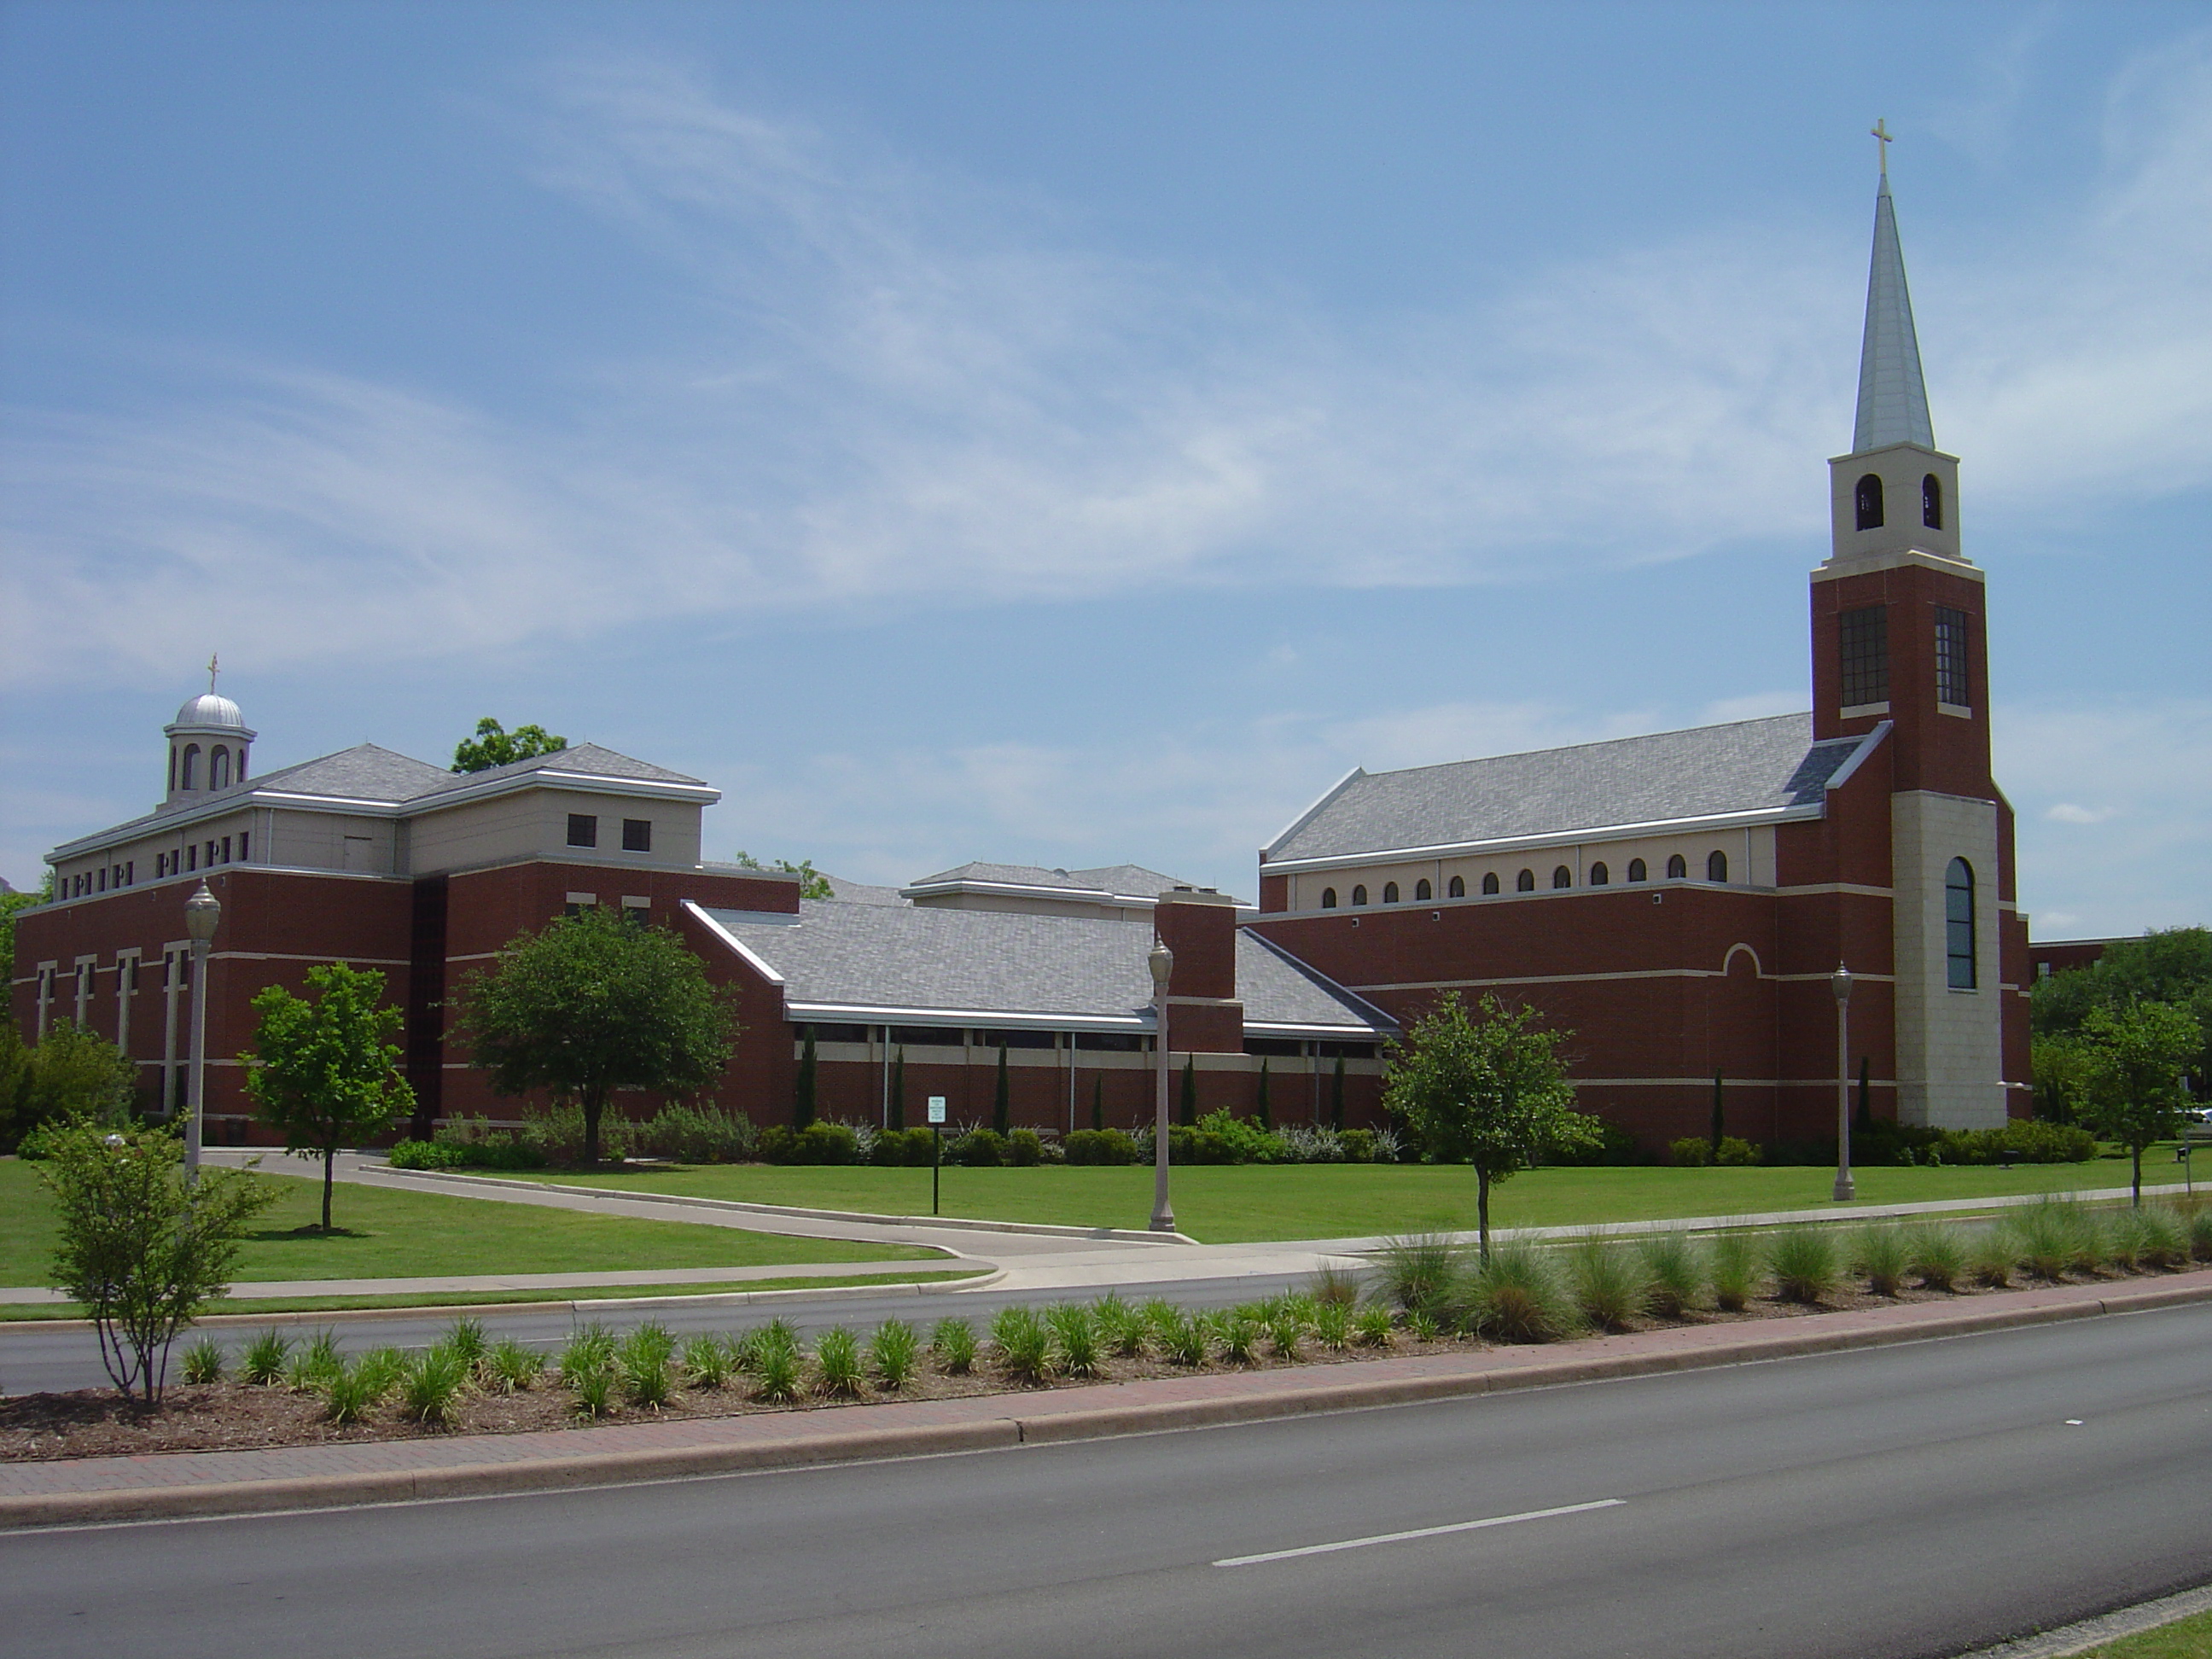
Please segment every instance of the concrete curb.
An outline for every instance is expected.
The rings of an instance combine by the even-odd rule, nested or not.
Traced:
[[[445,1170],[392,1170],[388,1164],[380,1166],[384,1173],[393,1177],[420,1178],[538,1192],[564,1192],[635,1201],[708,1208],[736,1212],[884,1227],[906,1226],[1096,1240],[1128,1243],[1198,1245],[1200,1241],[1180,1233],[1079,1226],[1057,1224],[1033,1224],[944,1216],[895,1215],[762,1204],[647,1190],[629,1191],[550,1182],[526,1181]]]
[[[933,1282],[890,1280],[878,1284],[629,1297],[417,1305],[210,1315],[193,1321],[192,1328],[290,1326],[327,1323],[335,1318],[362,1322],[532,1313],[588,1313],[658,1307],[681,1308],[775,1304],[790,1300],[855,1299],[878,1296],[924,1295],[991,1288],[1008,1275],[1006,1267],[967,1278]],[[12,1330],[83,1331],[95,1328],[88,1320],[18,1320],[0,1322],[0,1342]]]
[[[2212,1275],[2191,1274],[2193,1283],[2134,1286],[2036,1305],[1965,1310],[1922,1303],[1876,1312],[1897,1316],[1844,1328],[1828,1323],[1863,1315],[1814,1316],[1692,1348],[1523,1359],[1385,1376],[1340,1378],[1324,1370],[1257,1373],[1268,1385],[1196,1400],[1086,1407],[1077,1391],[985,1397],[1006,1401],[1006,1415],[961,1423],[804,1425],[751,1443],[652,1448],[410,1470],[0,1497],[0,1529],[258,1513],[536,1492],[1081,1441],[1419,1403],[1817,1355],[2211,1303]]]

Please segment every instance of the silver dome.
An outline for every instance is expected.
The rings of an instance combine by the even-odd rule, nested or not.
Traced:
[[[245,724],[240,707],[230,699],[212,692],[198,695],[181,706],[173,725],[179,727],[213,727],[244,729]]]

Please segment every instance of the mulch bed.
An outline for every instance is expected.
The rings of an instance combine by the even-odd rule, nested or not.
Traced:
[[[870,1385],[858,1399],[817,1396],[788,1405],[748,1399],[743,1377],[718,1390],[679,1390],[659,1410],[621,1405],[596,1419],[577,1416],[572,1396],[550,1376],[526,1393],[471,1392],[449,1429],[410,1422],[389,1400],[361,1422],[331,1424],[318,1395],[232,1382],[207,1385],[172,1384],[159,1406],[145,1407],[96,1389],[0,1398],[0,1461],[24,1461],[393,1440],[458,1434],[516,1433],[654,1420],[829,1409],[903,1400],[939,1400],[1189,1375],[1191,1370],[1156,1358],[1103,1358],[1096,1376],[1025,1386],[1000,1376],[982,1358],[975,1374],[948,1376],[935,1370],[925,1356],[923,1366],[902,1389],[884,1392]],[[1814,1316],[1830,1312],[2008,1294],[2006,1291],[1962,1288],[1952,1293],[1907,1288],[1893,1298],[1847,1291],[1814,1307],[1761,1297],[1737,1314],[1703,1311],[1676,1320],[1640,1319],[1628,1329],[1668,1328]],[[1361,1363],[1378,1358],[1461,1352],[1497,1346],[1460,1338],[1417,1342],[1401,1329],[1388,1350],[1353,1348],[1337,1354],[1306,1341],[1296,1362],[1267,1354],[1240,1367],[1215,1358],[1206,1370],[1259,1370]],[[2087,1282],[2166,1275],[2154,1272],[2135,1275],[2113,1273]]]

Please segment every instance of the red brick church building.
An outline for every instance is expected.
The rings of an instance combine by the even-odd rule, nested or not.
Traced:
[[[700,813],[720,797],[710,785],[588,744],[478,774],[457,774],[369,744],[258,775],[241,710],[210,688],[167,726],[166,794],[153,811],[53,850],[57,898],[19,917],[13,1014],[29,1041],[62,1017],[114,1039],[140,1066],[149,1106],[181,1101],[190,986],[182,904],[204,880],[224,908],[208,969],[210,1139],[248,1133],[238,1053],[252,1036],[251,996],[331,959],[381,969],[406,1016],[407,1070],[427,1115],[512,1115],[448,1038],[455,988],[512,937],[583,905],[617,906],[678,930],[736,999],[745,1030],[716,1098],[764,1123],[789,1118],[798,1054],[813,1034],[824,1116],[880,1119],[900,1056],[910,1097],[948,1094],[956,1118],[986,1115],[1004,1055],[1018,1123],[1087,1125],[1094,1100],[1121,1126],[1147,1111],[1153,1020],[1146,956],[1158,936],[1175,949],[1169,1045],[1208,1107],[1251,1110],[1264,1087],[1275,1118],[1375,1115],[1387,1041],[1443,991],[1496,992],[1571,1028],[1581,1102],[1655,1144],[1707,1128],[1717,1078],[1729,1132],[1765,1142],[1832,1135],[1838,1060],[1831,971],[1852,970],[1850,1063],[1878,1115],[1956,1127],[2027,1113],[2027,927],[2014,905],[2012,813],[1991,777],[1983,574],[1961,550],[1956,459],[1936,448],[1887,177],[1880,191],[1852,452],[1829,462],[1832,551],[1810,574],[1811,713],[1344,779],[1260,854],[1258,912],[1135,866],[1075,872],[975,864],[891,888],[802,899],[796,878],[702,860]]]

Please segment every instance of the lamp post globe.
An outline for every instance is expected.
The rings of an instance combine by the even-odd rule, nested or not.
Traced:
[[[1172,1232],[1176,1227],[1170,1199],[1169,1048],[1168,991],[1175,957],[1165,943],[1156,941],[1146,959],[1152,983],[1155,1018],[1155,1200],[1149,1224],[1150,1231]]]
[[[191,994],[185,1147],[186,1181],[196,1182],[201,1159],[205,1066],[206,958],[221,919],[222,907],[204,879],[185,905],[185,919],[191,959]]]
[[[1836,1002],[1838,1024],[1838,1161],[1832,1196],[1835,1202],[1848,1202],[1855,1197],[1855,1182],[1850,1165],[1849,1091],[1850,1075],[1848,1010],[1854,979],[1847,967],[1840,964],[1830,976],[1830,985]]]

